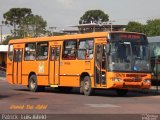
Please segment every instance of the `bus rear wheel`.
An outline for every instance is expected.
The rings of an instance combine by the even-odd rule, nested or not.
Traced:
[[[83,82],[83,91],[84,95],[89,96],[91,96],[93,93],[93,89],[91,87],[91,81],[89,76],[85,76]]]

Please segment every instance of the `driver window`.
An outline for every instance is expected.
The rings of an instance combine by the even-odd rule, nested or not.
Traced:
[[[131,47],[130,43],[120,43],[119,45],[118,43],[117,50],[117,54],[120,61],[121,62],[130,62],[131,56]]]

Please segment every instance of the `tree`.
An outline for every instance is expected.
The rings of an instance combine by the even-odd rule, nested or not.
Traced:
[[[6,40],[5,40],[1,43],[4,45],[8,45],[8,42],[11,40],[16,39],[20,39],[22,37],[16,36],[8,36],[7,35]]]
[[[32,15],[28,16],[22,19],[21,23],[20,24],[18,32],[20,36],[24,37],[30,35],[28,36],[37,37],[42,35],[40,34],[45,34],[46,30],[45,29],[47,25],[47,23],[41,16],[37,15]]]
[[[146,32],[148,36],[160,36],[160,19],[157,19],[153,20],[148,20],[147,23],[146,28]]]
[[[45,29],[47,25],[47,23],[41,16],[32,14],[32,13],[31,9],[27,8],[13,8],[8,11],[9,12],[4,13],[3,17],[4,17],[5,20],[3,22],[4,24],[8,24],[12,26],[14,26],[14,31],[11,33],[14,33],[14,36],[23,37],[25,37],[29,35],[29,36],[36,37],[41,36],[42,34],[44,35],[46,31]]]
[[[144,31],[144,25],[141,25],[143,24],[136,22],[133,21],[129,22],[126,28],[126,31],[133,32],[138,32],[143,33]]]
[[[101,10],[90,10],[86,11],[84,15],[80,18],[79,23],[80,24],[85,24],[93,22],[93,23],[106,22],[109,20],[109,16],[106,14]]]
[[[134,22],[129,22],[126,28],[126,31],[135,32],[139,32],[144,33],[148,36],[160,36],[160,19],[156,19],[154,20],[148,20],[146,25],[140,24],[142,23]]]
[[[9,24],[10,25],[14,27],[14,33],[16,29],[16,26],[20,24],[21,20],[25,17],[30,15],[32,13],[31,9],[27,8],[11,8],[9,11],[3,14],[4,19],[6,19],[1,23],[3,23],[7,25]]]

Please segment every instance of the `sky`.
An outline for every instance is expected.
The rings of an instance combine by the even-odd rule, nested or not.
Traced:
[[[66,26],[73,25],[77,25],[80,18],[87,10],[99,9],[103,11],[107,14],[109,15],[109,19],[115,21],[114,25],[115,24],[126,24],[130,21],[135,21],[143,23],[147,20],[151,19],[160,18],[160,0],[0,0],[0,21],[4,20],[3,19],[3,14],[8,11],[12,8],[30,8],[32,9],[32,13],[35,14],[39,15],[43,17],[43,19],[47,21],[47,28],[52,27],[57,27],[57,30],[68,29],[68,27]],[[3,33],[7,33],[9,32],[11,28],[6,27],[5,25],[3,28]]]

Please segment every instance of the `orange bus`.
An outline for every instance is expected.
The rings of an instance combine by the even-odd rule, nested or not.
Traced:
[[[59,88],[65,90],[69,90],[75,87],[79,87],[81,93],[84,93],[84,95],[91,95],[95,89],[112,89],[116,90],[119,95],[124,95],[129,91],[127,90],[136,88],[145,89],[149,89],[151,84],[150,80],[151,78],[150,64],[147,37],[143,34],[138,33],[120,32],[94,32],[90,33],[69,35],[46,37],[32,38],[13,40],[9,41],[9,46],[7,62],[7,79],[9,83],[28,86],[30,90],[34,92],[42,90],[46,87],[54,87]]]

